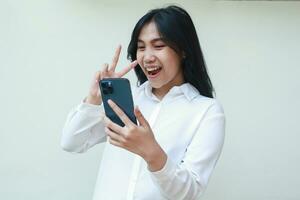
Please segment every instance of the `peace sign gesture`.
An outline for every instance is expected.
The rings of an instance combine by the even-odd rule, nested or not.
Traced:
[[[136,60],[132,62],[126,67],[119,72],[115,71],[119,58],[121,50],[121,45],[119,45],[116,49],[114,56],[110,65],[107,63],[102,64],[102,69],[96,72],[91,84],[88,96],[85,100],[85,102],[92,104],[98,105],[102,102],[100,90],[99,85],[99,81],[103,79],[104,78],[121,78],[137,65],[137,61]]]

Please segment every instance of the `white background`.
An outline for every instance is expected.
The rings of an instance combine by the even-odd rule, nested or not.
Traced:
[[[141,1],[61,0],[0,0],[0,174],[0,200],[86,200],[91,199],[101,158],[102,145],[97,145],[86,153],[78,155],[65,152],[59,146],[62,128],[68,112],[84,98],[87,93],[92,76],[104,62],[110,62],[116,46],[121,43],[124,47],[120,60],[119,69],[130,63],[126,59],[126,50],[132,30],[138,19],[150,9],[158,7],[170,2],[146,0]],[[300,2],[244,1],[173,1],[187,9],[194,21],[206,60],[209,72],[217,93],[217,97],[223,104],[227,119],[226,138],[223,152],[215,170],[204,198],[206,200],[293,200],[300,199],[300,154],[299,147],[300,135],[299,120],[300,102],[299,97],[300,77]],[[135,84],[134,72],[126,76]]]

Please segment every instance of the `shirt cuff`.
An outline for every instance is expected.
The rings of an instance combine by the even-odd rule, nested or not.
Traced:
[[[164,166],[161,170],[153,172],[150,172],[152,178],[153,178],[157,181],[159,182],[164,181],[164,180],[169,179],[175,175],[176,171],[176,165],[168,158],[170,157],[168,157],[166,162]]]
[[[77,111],[78,111],[90,116],[98,116],[105,115],[104,108],[103,109],[103,104],[99,105],[97,105],[86,103],[82,101],[79,105],[78,104]]]

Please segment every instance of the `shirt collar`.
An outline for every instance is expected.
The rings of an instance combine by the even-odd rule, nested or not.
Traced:
[[[189,83],[185,83],[179,86],[174,86],[172,89],[171,87],[170,91],[165,95],[171,97],[175,97],[183,94],[186,98],[190,101],[200,94],[199,92],[194,86]],[[147,81],[141,85],[140,88],[140,89],[145,91],[145,95],[150,98],[154,98],[154,99],[158,100],[152,92],[152,88],[149,82],[150,81]]]

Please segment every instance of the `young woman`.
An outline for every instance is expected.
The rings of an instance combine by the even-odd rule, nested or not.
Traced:
[[[117,200],[121,199],[152,200],[170,199],[175,200],[188,200],[199,199],[206,187],[210,176],[220,155],[224,139],[225,119],[222,107],[213,96],[213,88],[207,72],[194,25],[188,13],[182,8],[175,6],[170,6],[165,8],[151,10],[138,21],[133,31],[128,50],[128,58],[132,61],[130,65],[119,72],[115,71],[121,49],[118,46],[111,65],[104,64],[102,70],[96,73],[87,98],[69,114],[64,128],[61,142],[62,148],[67,151],[81,153],[98,143],[106,142],[93,200]],[[105,115],[99,90],[98,80],[110,77],[121,77],[134,68],[138,79],[138,87],[134,90],[135,114],[139,124],[135,125],[113,101],[109,100],[109,104],[126,126],[121,127],[108,119]]]

